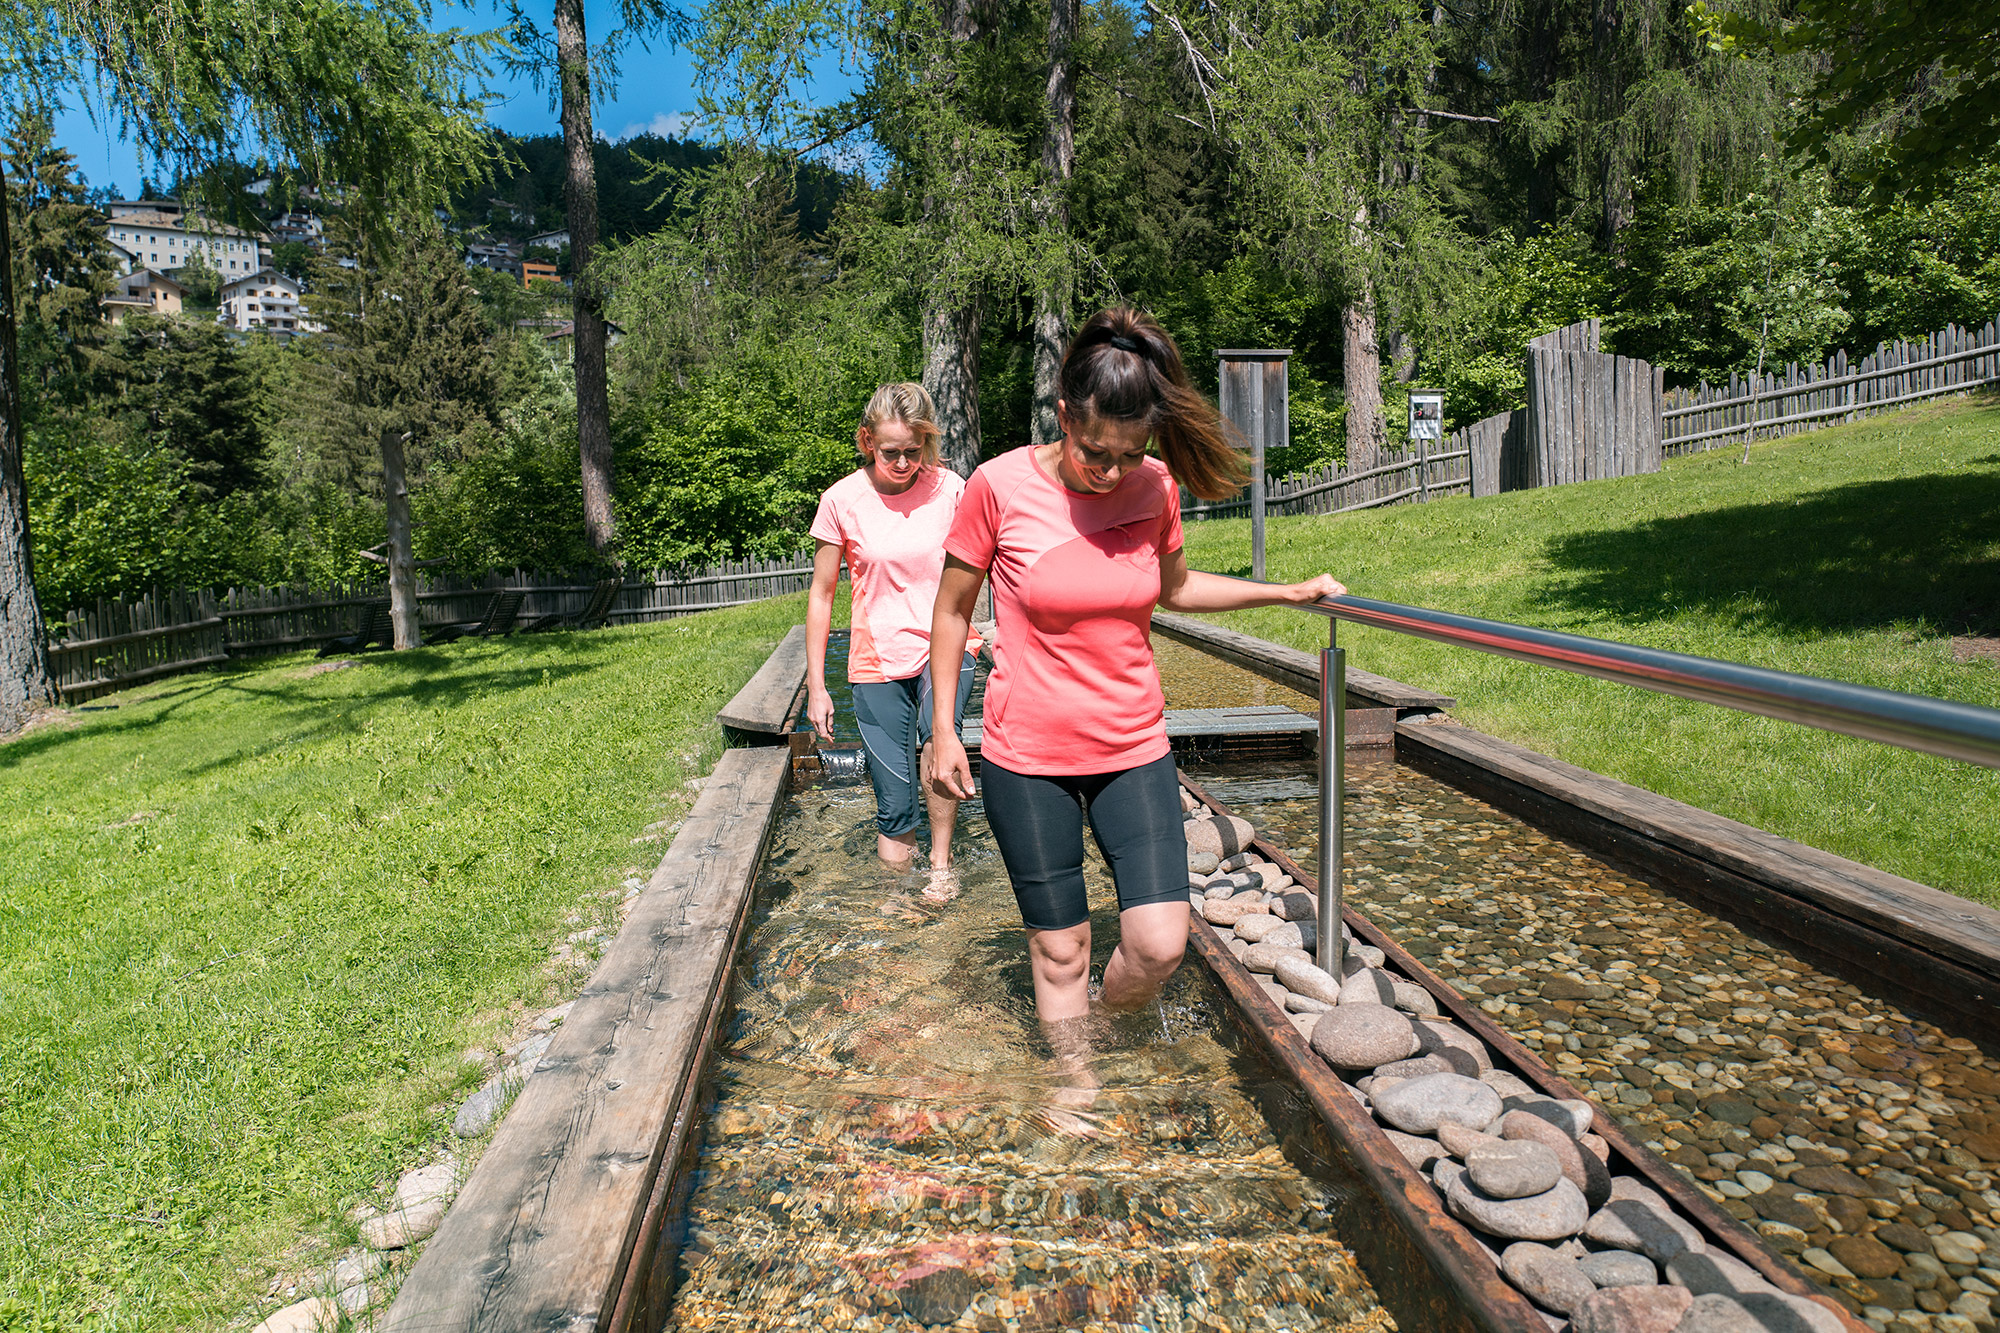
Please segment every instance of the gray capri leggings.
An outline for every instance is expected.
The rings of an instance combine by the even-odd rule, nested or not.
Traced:
[[[868,755],[867,768],[877,801],[877,827],[884,836],[897,837],[917,829],[923,812],[918,756],[931,735],[933,698],[930,673],[927,669],[914,677],[877,683],[851,683],[855,717]],[[955,703],[954,728],[962,721],[974,681],[974,657],[967,652],[961,665]]]

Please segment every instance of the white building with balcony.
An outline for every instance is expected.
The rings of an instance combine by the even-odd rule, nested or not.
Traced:
[[[170,272],[191,263],[199,253],[225,281],[249,276],[266,267],[270,260],[269,240],[240,229],[187,214],[176,204],[145,200],[152,207],[140,208],[124,203],[112,204],[106,230],[110,241],[132,257],[134,266]]]
[[[221,287],[217,321],[227,328],[240,332],[261,331],[284,337],[318,331],[322,327],[313,322],[301,300],[301,289],[296,281],[274,269],[264,269],[245,277],[225,284]]]

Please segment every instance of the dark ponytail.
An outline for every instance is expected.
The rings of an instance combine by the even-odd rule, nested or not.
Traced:
[[[1095,314],[1073,338],[1061,369],[1060,390],[1072,420],[1085,421],[1095,417],[1145,422],[1158,442],[1162,459],[1176,480],[1201,500],[1221,500],[1238,492],[1248,473],[1216,410],[1191,385],[1178,348],[1172,337],[1148,314],[1128,308],[1110,308]]]

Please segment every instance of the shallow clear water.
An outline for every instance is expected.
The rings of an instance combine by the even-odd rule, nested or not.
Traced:
[[[1264,1108],[1292,1099],[1257,1057],[1241,1049],[1213,985],[1198,963],[1182,968],[1157,1007],[1100,1028],[1092,1071],[1102,1086],[1089,1094],[1056,1071],[1036,1023],[1018,913],[976,800],[963,807],[956,899],[927,900],[928,876],[890,872],[873,857],[872,800],[865,786],[804,791],[785,816],[766,864],[731,1023],[718,1058],[718,1097],[689,1210],[690,1229],[670,1328],[915,1328],[969,1317],[983,1329],[1370,1329],[1394,1327],[1328,1219],[1342,1200],[1288,1159]],[[1098,967],[1117,940],[1106,875],[1092,865]]]

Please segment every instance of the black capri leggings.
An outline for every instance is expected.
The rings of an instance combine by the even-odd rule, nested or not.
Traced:
[[[1170,754],[1140,767],[1106,774],[1082,776],[1036,776],[1013,773],[988,758],[981,761],[984,810],[1007,868],[1024,922],[1031,929],[1063,931],[1089,918],[1083,873],[1082,821],[1087,809],[1095,839],[1113,877],[1122,910],[1155,903],[1188,902],[1186,851],[1174,757]]]

